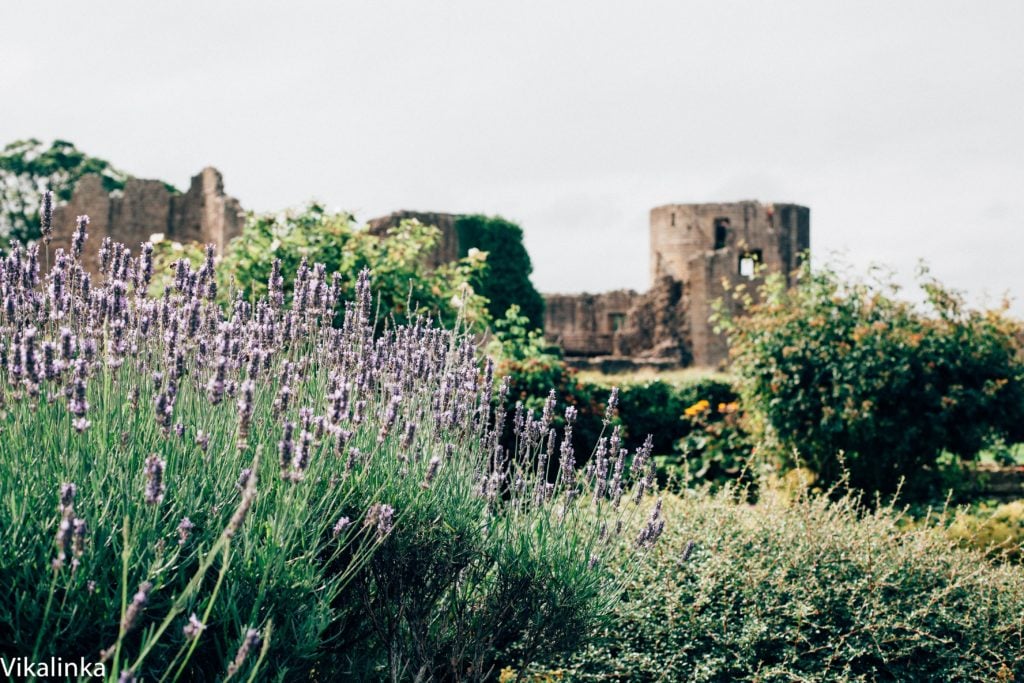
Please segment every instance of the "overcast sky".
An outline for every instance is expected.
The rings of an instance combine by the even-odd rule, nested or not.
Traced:
[[[817,258],[839,250],[857,267],[881,261],[908,278],[922,257],[939,277],[976,298],[1024,294],[1024,2],[995,0],[699,2],[477,0],[340,2],[7,2],[0,6],[0,143],[26,137],[63,138],[137,176],[165,179],[181,187],[204,165],[215,165],[246,208],[271,211],[315,198],[365,219],[397,209],[498,213],[523,225],[541,291],[594,291],[622,287],[646,288],[648,280],[648,210],[663,203],[752,199],[801,203],[812,209],[812,247]]]

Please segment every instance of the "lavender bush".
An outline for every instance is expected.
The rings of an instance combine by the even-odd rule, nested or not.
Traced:
[[[331,325],[345,283],[318,266],[300,269],[288,306],[275,274],[264,298],[219,304],[213,250],[198,269],[181,260],[160,297],[146,294],[154,275],[151,246],[134,255],[123,245],[104,241],[99,250],[101,274],[93,278],[80,263],[89,221],[81,218],[71,252],[43,253],[52,267],[43,275],[39,246],[13,246],[0,266],[0,649],[9,657],[102,660],[110,680],[301,679],[484,680],[506,664],[518,667],[569,651],[609,613],[624,578],[609,565],[610,538],[623,533],[654,476],[649,452],[628,456],[616,431],[602,438],[585,471],[575,471],[571,436],[551,429],[557,408],[552,398],[538,415],[520,408],[514,416],[515,447],[501,448],[505,383],[496,382],[468,335],[417,319],[374,336],[370,275],[363,270],[339,328]],[[644,554],[665,526],[659,514],[648,519],[632,545]]]

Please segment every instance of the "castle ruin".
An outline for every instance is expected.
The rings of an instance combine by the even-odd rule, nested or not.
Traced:
[[[735,286],[757,280],[767,273],[781,273],[788,279],[810,247],[810,210],[796,204],[744,201],[732,203],[670,204],[650,210],[650,287],[647,291],[619,290],[595,294],[545,294],[545,337],[562,347],[570,362],[610,369],[640,365],[659,367],[720,366],[727,360],[726,340],[712,328],[713,302],[720,299],[735,312],[737,307],[725,294]],[[158,232],[173,240],[215,244],[220,252],[242,231],[246,217],[238,201],[225,194],[222,175],[210,166],[192,178],[188,191],[180,194],[159,180],[129,179],[122,192],[107,194],[98,176],[85,175],[76,186],[71,201],[55,210],[53,246],[68,249],[77,215],[89,215],[90,244],[97,245],[105,236],[133,247]],[[431,268],[458,259],[461,252],[455,214],[401,211],[368,221],[370,233],[381,235],[404,219],[415,219],[440,229],[440,240],[427,259]],[[97,271],[95,248],[82,255],[87,268]]]
[[[95,274],[98,270],[96,245],[106,236],[133,249],[156,233],[163,233],[166,238],[181,242],[214,243],[222,253],[230,240],[241,233],[245,219],[244,212],[236,199],[225,194],[222,175],[215,168],[207,167],[191,179],[190,188],[184,193],[176,192],[162,181],[130,178],[120,193],[109,193],[103,188],[101,178],[92,174],[83,176],[76,185],[69,203],[55,208],[53,246],[69,250],[77,216],[88,215],[90,220],[88,231],[93,248],[87,248],[82,258],[87,268]]]
[[[650,240],[651,288],[642,294],[626,289],[600,294],[546,294],[545,333],[548,341],[562,345],[567,357],[579,363],[610,367],[638,362],[661,367],[697,365],[707,367],[721,366],[727,359],[727,346],[723,335],[715,333],[710,319],[714,300],[721,299],[735,312],[736,304],[726,297],[727,291],[740,284],[754,281],[769,273],[781,273],[788,279],[810,247],[810,209],[792,204],[744,201],[733,203],[695,204],[671,204],[654,208],[650,213]]]

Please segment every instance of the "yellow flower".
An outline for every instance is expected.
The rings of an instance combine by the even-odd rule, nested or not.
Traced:
[[[685,409],[684,414],[687,417],[694,417],[706,411],[710,408],[710,401],[702,399]]]

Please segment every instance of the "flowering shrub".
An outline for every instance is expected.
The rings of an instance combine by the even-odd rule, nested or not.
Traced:
[[[605,637],[563,661],[551,661],[551,670],[572,681],[921,681],[1024,681],[1024,572],[1019,565],[989,562],[981,552],[956,548],[941,528],[927,524],[905,532],[899,513],[887,505],[866,512],[853,494],[837,497],[799,495],[795,498],[762,488],[757,505],[746,504],[747,493],[728,485],[711,497],[697,490],[664,497],[664,506],[674,522],[648,562],[635,569],[625,558],[620,565],[629,576],[625,598],[618,604],[615,620],[602,630]]]
[[[904,493],[913,499],[943,494],[939,457],[944,450],[968,460],[999,436],[1011,443],[1024,440],[1024,362],[1016,335],[1020,328],[999,311],[969,310],[957,296],[932,280],[924,279],[925,309],[896,299],[890,286],[845,280],[832,270],[804,268],[796,287],[787,290],[781,277],[768,277],[759,302],[749,307],[749,316],[726,322],[745,409],[752,415],[749,423],[764,451],[785,469],[803,462],[827,484],[836,481],[847,468],[853,485],[866,490],[892,492],[905,480]]]
[[[92,278],[77,260],[86,243],[87,220],[81,219],[71,252],[52,255],[53,270],[41,276],[39,247],[14,247],[0,263],[0,592],[0,644],[6,657],[101,661],[112,679],[370,678],[487,678],[499,664],[520,667],[574,648],[609,612],[621,585],[609,564],[610,540],[633,528],[635,553],[647,553],[665,526],[657,507],[640,526],[632,519],[655,474],[648,452],[628,458],[615,432],[584,471],[575,471],[572,440],[553,431],[554,406],[516,412],[510,448],[501,448],[508,383],[494,395],[493,367],[479,362],[472,336],[430,326],[421,316],[377,329],[367,270],[354,283],[328,274],[322,265],[300,266],[286,291],[280,262],[270,262],[267,285],[222,307],[213,252],[196,268],[184,259],[175,266],[170,286],[152,298],[147,294],[154,276],[152,244],[135,254],[106,240],[100,248],[101,276]],[[339,301],[352,289],[356,298],[341,308]],[[574,410],[563,419],[572,430]]]
[[[676,443],[676,457],[667,461],[665,466],[678,468],[685,462],[685,472],[679,473],[698,480],[707,480],[721,482],[738,479],[752,461],[754,443],[743,426],[740,405],[733,394],[732,400],[719,401],[713,405],[708,399],[700,399],[683,410],[682,420],[689,428],[685,436]]]

